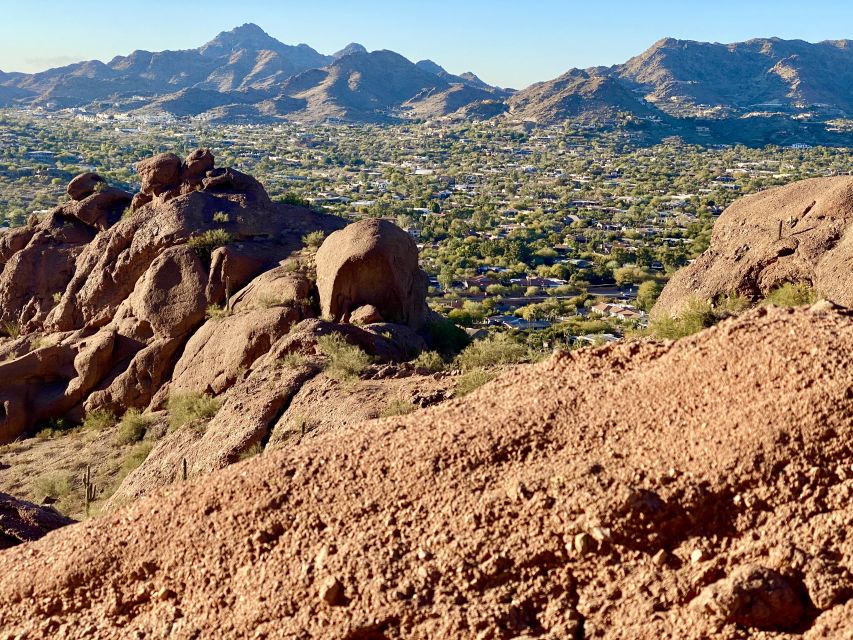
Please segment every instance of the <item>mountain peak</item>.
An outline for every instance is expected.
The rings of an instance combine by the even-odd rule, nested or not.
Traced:
[[[230,32],[226,32],[237,36],[264,36],[269,37],[268,35],[261,27],[254,23],[244,23],[244,24],[231,30]]]
[[[224,31],[218,34],[214,39],[202,46],[199,50],[203,55],[220,55],[235,49],[276,49],[282,46],[280,42],[268,34],[256,24],[247,23],[228,31]]]
[[[416,65],[420,68],[436,75],[447,73],[445,69],[433,61],[429,59],[425,59],[417,62]]]
[[[333,58],[338,59],[343,57],[347,55],[363,53],[368,53],[368,51],[363,45],[354,42],[349,44],[345,47],[339,51],[333,54]]]

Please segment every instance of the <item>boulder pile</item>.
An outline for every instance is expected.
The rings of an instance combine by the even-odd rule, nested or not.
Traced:
[[[8,442],[47,420],[62,418],[79,419],[87,412],[104,409],[120,415],[130,408],[149,408],[158,392],[162,398],[186,344],[203,325],[209,308],[226,304],[259,274],[273,270],[302,246],[301,235],[316,230],[330,232],[343,225],[338,219],[295,207],[274,204],[258,181],[233,169],[215,168],[212,153],[199,149],[182,162],[172,154],[161,154],[137,164],[143,190],[135,196],[107,186],[103,178],[90,172],[76,177],[68,186],[69,201],[23,227],[0,233],[0,336],[7,335],[0,343],[0,442]],[[296,282],[299,298],[283,296],[275,302],[276,309],[240,320],[244,345],[231,347],[219,373],[189,373],[186,365],[179,368],[184,387],[194,375],[202,390],[218,393],[233,382],[234,369],[246,366],[291,326],[308,314],[310,283]],[[210,361],[211,346],[202,357],[192,348],[190,358],[204,369]]]
[[[128,476],[109,504],[113,507],[175,480],[176,467],[182,463],[191,477],[229,465],[253,449],[288,440],[294,425],[307,420],[287,410],[293,400],[305,415],[313,397],[326,409],[344,405],[346,397],[327,399],[333,380],[314,381],[326,363],[318,343],[332,333],[374,357],[377,367],[411,359],[427,346],[421,334],[426,319],[426,275],[419,269],[417,247],[406,232],[385,221],[358,222],[345,229],[341,219],[297,207],[274,204],[258,181],[235,170],[215,167],[211,151],[198,149],[184,160],[167,152],[137,163],[142,190],[134,195],[110,188],[100,175],[85,172],[68,185],[70,201],[24,227],[0,234],[0,444],[31,434],[58,419],[79,422],[87,415],[107,412],[119,417],[129,410],[158,411],[168,409],[170,398],[199,394],[215,397],[222,408],[205,431],[188,429],[166,435],[141,467]],[[352,422],[381,412],[390,401],[388,392],[366,389],[345,421],[332,416],[324,423]],[[425,379],[421,393],[411,385],[386,385],[414,398],[445,399],[449,383]],[[316,256],[303,251],[305,234],[318,231],[328,236]]]

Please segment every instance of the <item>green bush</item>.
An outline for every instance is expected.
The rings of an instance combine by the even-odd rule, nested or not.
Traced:
[[[276,366],[279,368],[284,368],[289,369],[302,367],[307,364],[308,361],[307,357],[302,354],[296,353],[289,353],[291,354],[286,354],[281,358],[276,361]]]
[[[309,208],[310,204],[307,200],[292,192],[288,192],[274,201],[281,204],[301,207],[305,208]]]
[[[119,473],[118,483],[131,472],[142,464],[147,458],[153,447],[153,443],[149,442],[141,442],[133,447],[124,459]]]
[[[175,430],[195,420],[209,420],[215,415],[221,406],[221,401],[210,396],[197,393],[186,393],[170,397],[168,402],[169,418],[169,430]]]
[[[257,442],[239,454],[238,460],[241,461],[251,458],[263,453],[264,449],[263,444],[259,442]]]
[[[495,378],[495,374],[482,369],[476,369],[457,377],[454,397],[462,397],[470,393]]]
[[[405,415],[415,410],[415,405],[410,401],[403,398],[394,398],[389,404],[379,415],[379,417],[391,417]]]
[[[422,351],[411,363],[414,367],[421,369],[425,369],[432,373],[435,373],[443,370],[447,366],[441,355],[434,351]]]
[[[649,325],[650,332],[656,337],[664,339],[678,339],[698,332],[703,329],[714,325],[719,319],[710,304],[692,297],[687,303],[683,311],[677,317],[663,316],[652,319]]]
[[[82,425],[84,429],[100,431],[107,428],[111,427],[116,424],[116,417],[111,411],[105,410],[96,410],[85,415]]]
[[[470,340],[466,332],[444,317],[434,313],[434,317],[427,321],[425,339],[430,348],[440,353],[450,356],[457,354],[469,344]]]
[[[119,424],[119,429],[115,439],[116,443],[120,445],[125,445],[141,441],[145,436],[146,432],[152,421],[151,417],[140,413],[138,409],[131,409],[124,414]]]
[[[325,235],[323,231],[317,230],[309,233],[303,236],[302,240],[305,245],[310,248],[316,249],[320,247],[324,241]]]
[[[230,221],[230,217],[228,213],[219,211],[221,212],[216,212],[213,216],[213,221],[217,223],[227,223]]]
[[[233,241],[233,235],[222,229],[208,230],[198,235],[193,236],[188,240],[187,245],[194,250],[200,259],[207,264],[210,262],[212,252],[217,248],[228,244]]]
[[[527,347],[514,340],[506,334],[499,334],[472,343],[456,357],[456,361],[460,368],[468,370],[493,366],[518,363],[527,356]]]
[[[11,338],[16,339],[21,335],[22,329],[20,324],[15,322],[10,322],[8,321],[3,323],[0,327],[5,335]]]
[[[340,380],[352,380],[358,378],[361,374],[372,362],[372,358],[360,348],[350,344],[339,334],[335,333],[318,338],[318,343],[321,353],[327,357],[328,361],[325,371],[330,377]]]
[[[765,304],[781,307],[794,307],[812,304],[817,301],[817,295],[814,289],[806,283],[785,283],[770,292],[766,297],[764,301]]]
[[[232,316],[234,312],[226,306],[221,306],[213,304],[208,306],[205,312],[205,316],[207,319],[220,320]]]
[[[72,487],[71,478],[66,474],[57,472],[38,478],[34,484],[34,491],[36,500],[41,501],[46,497],[50,497],[59,500],[70,494]]]
[[[718,299],[714,305],[717,316],[722,317],[733,315],[737,315],[750,308],[751,304],[750,300],[745,296],[735,293],[730,293]]]

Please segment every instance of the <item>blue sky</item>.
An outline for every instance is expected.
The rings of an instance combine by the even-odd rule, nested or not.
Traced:
[[[323,53],[331,53],[356,40],[370,49],[392,49],[415,61],[429,57],[456,74],[470,69],[490,83],[518,88],[557,76],[569,68],[613,64],[627,60],[664,36],[728,43],[766,35],[810,40],[853,38],[853,3],[849,0],[773,0],[717,0],[713,2],[645,0],[600,0],[596,2],[545,0],[418,0],[300,0],[207,0],[199,2],[184,0],[98,0],[5,0],[0,25],[0,70],[31,72],[84,59],[107,59],[139,49],[153,50],[193,48],[244,22],[255,22],[273,36],[291,45],[304,41]]]

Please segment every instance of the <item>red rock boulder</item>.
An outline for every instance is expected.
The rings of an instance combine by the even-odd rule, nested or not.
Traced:
[[[93,194],[100,185],[105,185],[105,180],[99,175],[93,172],[86,172],[79,175],[72,179],[67,188],[67,193],[73,201],[80,201]]]
[[[353,312],[366,305],[372,305],[379,316],[387,322],[404,325],[417,330],[423,325],[426,313],[427,277],[418,265],[418,251],[414,240],[404,231],[392,223],[384,220],[366,219],[350,225],[330,235],[319,249],[316,257],[318,285],[322,314],[336,321],[349,322]]]

